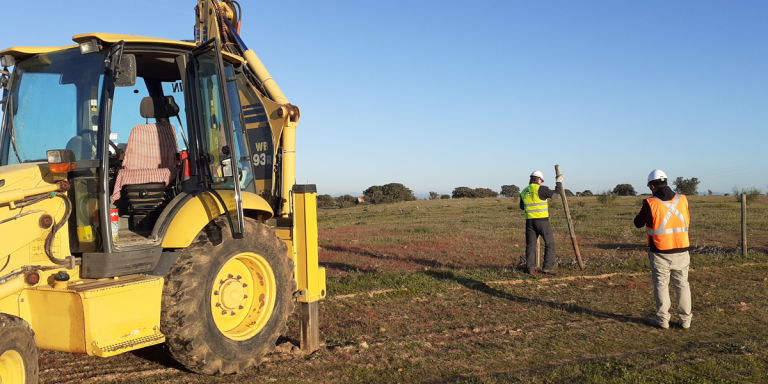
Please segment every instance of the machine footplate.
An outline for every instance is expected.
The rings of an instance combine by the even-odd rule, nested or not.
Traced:
[[[102,348],[97,346],[94,352],[94,355],[102,357],[107,357],[153,345],[163,343],[166,337],[162,334],[157,334],[126,341],[106,346]]]

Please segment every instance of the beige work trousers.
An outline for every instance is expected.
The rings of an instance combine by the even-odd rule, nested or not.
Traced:
[[[678,301],[678,313],[684,327],[690,326],[692,316],[691,309],[691,296],[690,287],[688,281],[688,272],[690,261],[690,256],[688,251],[679,253],[667,254],[649,252],[650,265],[652,272],[652,278],[654,285],[654,294],[657,310],[656,314],[659,321],[665,324],[669,322],[670,318],[669,310],[671,303],[669,292],[670,278],[677,295]]]

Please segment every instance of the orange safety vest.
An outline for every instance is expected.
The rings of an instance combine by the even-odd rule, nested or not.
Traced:
[[[656,197],[653,197],[646,200],[651,208],[653,219],[653,227],[646,227],[649,247],[652,242],[658,250],[668,250],[680,248],[686,248],[690,246],[688,231],[690,222],[690,218],[688,206],[688,201],[685,195],[677,194],[671,201],[663,201]]]

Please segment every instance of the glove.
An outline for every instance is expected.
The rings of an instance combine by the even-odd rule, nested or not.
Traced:
[[[562,174],[557,176],[556,181],[558,183],[562,183],[563,181],[563,176]]]

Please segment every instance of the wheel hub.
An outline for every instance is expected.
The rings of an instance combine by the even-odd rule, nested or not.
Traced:
[[[241,253],[228,260],[217,274],[211,294],[211,313],[218,329],[227,337],[234,340],[245,340],[254,336],[264,327],[271,316],[276,298],[277,286],[273,271],[268,262],[258,254],[250,253]]]
[[[226,309],[233,310],[238,309],[244,303],[245,297],[245,289],[239,281],[231,279],[222,284],[220,291],[220,302],[222,307]]]
[[[22,384],[26,382],[24,362],[22,356],[16,351],[12,350],[8,350],[1,355],[0,356],[0,384],[15,384],[17,383]]]

